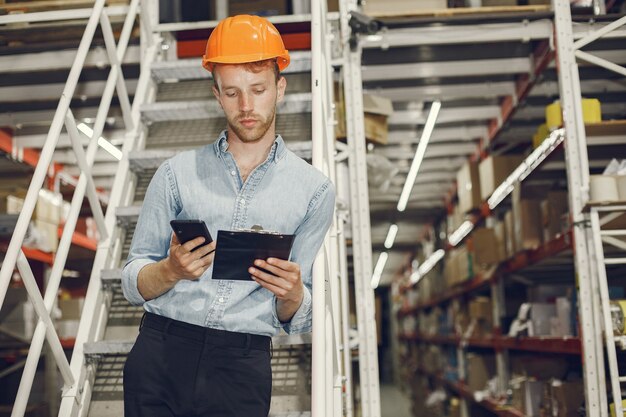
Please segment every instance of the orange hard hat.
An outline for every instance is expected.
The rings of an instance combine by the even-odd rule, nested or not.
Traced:
[[[208,40],[205,54],[202,61],[203,67],[212,72],[215,63],[232,64],[239,64],[260,61],[275,58],[280,71],[284,70],[290,63],[290,57],[288,52],[285,48],[280,34],[273,24],[266,19],[258,16],[248,15],[238,15],[222,20],[213,30]]]

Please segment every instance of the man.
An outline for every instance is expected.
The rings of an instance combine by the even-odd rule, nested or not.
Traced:
[[[214,74],[213,92],[227,119],[227,128],[214,143],[196,150],[183,152],[163,163],[154,175],[146,194],[122,280],[125,296],[132,304],[143,304],[146,311],[139,336],[127,360],[124,371],[125,416],[226,416],[251,417],[268,415],[271,395],[270,338],[282,329],[289,333],[309,332],[311,328],[311,284],[312,264],[331,222],[334,209],[334,186],[324,175],[288,150],[282,138],[275,133],[276,104],[284,98],[286,79],[279,74],[289,63],[289,55],[276,28],[265,19],[254,16],[236,16],[222,20],[210,35],[202,65]],[[204,240],[198,238],[181,245],[168,224],[173,219],[204,219],[213,237],[220,230],[250,229],[255,224],[265,229],[295,235],[290,261],[277,259],[257,260],[254,267],[249,268],[251,280],[241,281],[219,280],[211,275],[216,241],[190,252]]]

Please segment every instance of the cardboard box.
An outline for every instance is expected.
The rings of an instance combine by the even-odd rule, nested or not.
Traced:
[[[584,389],[582,380],[576,381],[566,381],[553,380],[551,383],[552,411],[553,415],[560,417],[579,417],[578,410],[584,403]]]
[[[504,260],[508,259],[513,254],[508,252],[507,245],[506,227],[504,221],[498,221],[494,224],[494,228],[493,228],[497,243],[498,252],[499,252],[498,256]]]
[[[230,16],[242,14],[249,14],[263,16],[271,16],[287,14],[287,2],[284,0],[228,0],[228,12]]]
[[[524,157],[517,155],[512,156],[490,156],[479,163],[479,170],[481,199],[484,200],[488,199],[495,190],[519,165],[522,161]]]
[[[492,378],[495,373],[495,358],[493,354],[483,354],[483,355],[472,353],[466,355],[467,371],[467,384],[470,391],[474,392],[484,390],[488,381]]]
[[[506,237],[505,248],[508,257],[514,256],[517,252],[517,241],[515,233],[514,219],[512,211],[507,211],[504,216],[505,236]]]
[[[482,320],[489,322],[491,322],[493,316],[491,298],[483,296],[479,296],[470,301],[469,306],[469,314],[471,319]]]
[[[58,224],[50,223],[44,220],[37,219],[33,223],[39,235],[40,239],[37,239],[37,248],[45,252],[56,252],[58,245],[59,241],[58,232]]]
[[[457,174],[457,193],[459,202],[458,206],[461,213],[465,213],[480,208],[481,202],[481,196],[480,181],[478,163],[470,161],[467,161]]]
[[[386,98],[369,94],[363,94],[364,126],[366,139],[379,144],[388,144],[388,118],[393,112],[392,101]],[[335,108],[337,123],[335,126],[335,135],[338,139],[347,137],[345,100],[343,95],[343,91],[338,83],[335,83]]]
[[[60,223],[62,206],[63,201],[61,195],[42,189],[39,192],[34,211],[33,210],[32,220],[40,220],[49,223],[58,225]],[[20,196],[10,195],[6,197],[5,208],[7,214],[18,214],[22,211],[24,204],[25,194]]]
[[[483,227],[474,230],[471,235],[472,250],[474,255],[474,259],[477,265],[494,265],[501,262],[506,258],[493,229]]]
[[[368,15],[375,14],[403,13],[410,14],[422,10],[430,10],[447,9],[447,0],[423,0],[417,1],[395,0],[368,0],[363,2],[363,12]]]
[[[81,315],[82,308],[84,303],[84,297],[79,298],[63,299],[58,300],[58,306],[61,312],[61,319],[65,320],[80,319]]]
[[[553,191],[548,193],[545,203],[545,209],[544,226],[546,230],[546,236],[550,241],[562,233],[562,219],[563,215],[567,214],[569,209],[568,198],[568,193],[563,191]]]
[[[516,240],[515,246],[517,250],[530,250],[538,248],[543,243],[543,236],[541,212],[541,200],[517,199],[514,194],[513,202],[514,232]]]

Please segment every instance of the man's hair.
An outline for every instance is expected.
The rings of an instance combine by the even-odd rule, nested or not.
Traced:
[[[278,64],[275,58],[269,59],[258,61],[240,64],[215,64],[212,74],[213,74],[213,82],[215,87],[219,92],[219,86],[215,78],[215,69],[220,65],[238,65],[242,66],[245,70],[254,73],[258,73],[264,70],[271,68],[275,75],[275,80],[277,84],[281,76]]]

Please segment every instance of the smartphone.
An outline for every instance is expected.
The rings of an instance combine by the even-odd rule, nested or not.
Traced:
[[[182,244],[201,236],[205,238],[205,242],[191,250],[192,252],[207,244],[211,243],[213,240],[205,223],[201,220],[171,220],[170,224],[180,243]]]

